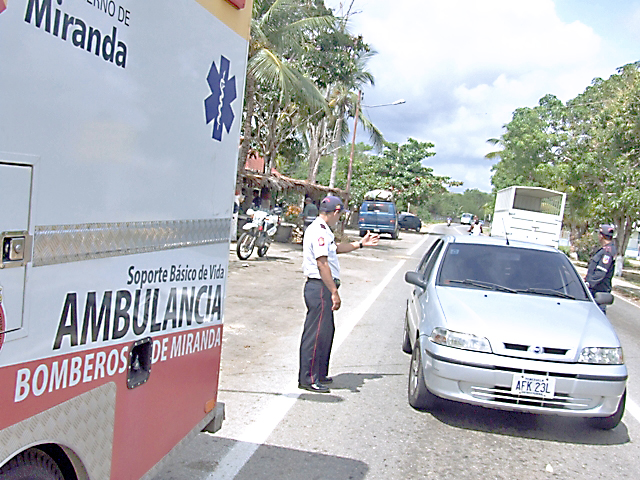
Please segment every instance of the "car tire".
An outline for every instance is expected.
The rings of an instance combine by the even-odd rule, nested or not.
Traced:
[[[399,229],[395,230],[391,233],[391,238],[394,240],[398,239],[399,235]]]
[[[405,315],[404,328],[403,336],[402,349],[404,353],[411,354],[412,350],[408,325],[408,303],[407,306],[407,310]]]
[[[604,430],[610,430],[618,426],[621,420],[624,413],[626,401],[626,389],[621,398],[616,411],[613,415],[606,417],[595,417],[588,419],[590,424],[592,428]]]
[[[359,236],[362,237],[364,237],[366,235],[366,231],[360,230],[359,232]]]
[[[42,451],[36,448],[31,448],[18,454],[0,469],[0,478],[8,480],[64,480],[64,477],[55,461],[48,455]]]
[[[408,386],[408,400],[410,405],[414,408],[421,410],[425,410],[434,408],[438,401],[438,397],[431,393],[428,389],[425,383],[421,358],[420,340],[416,340],[413,350],[411,359]]]

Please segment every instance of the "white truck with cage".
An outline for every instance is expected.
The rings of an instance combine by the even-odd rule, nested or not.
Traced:
[[[0,0],[0,246],[0,479],[137,479],[157,474],[174,448],[204,429],[214,431],[222,425],[224,406],[217,399],[231,222],[252,3],[244,0]]]
[[[512,186],[498,191],[491,226],[491,235],[511,239],[552,246],[558,248],[560,239],[566,198],[565,193],[539,187],[519,186]]]

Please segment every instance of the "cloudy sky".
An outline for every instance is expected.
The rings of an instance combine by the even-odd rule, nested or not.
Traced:
[[[565,102],[580,93],[597,77],[608,78],[620,66],[640,59],[640,0],[354,0],[350,32],[360,34],[378,53],[368,65],[376,80],[375,88],[365,88],[363,104],[378,105],[405,98],[406,104],[364,109],[389,141],[403,143],[409,137],[434,143],[436,155],[427,161],[435,173],[463,181],[465,185],[455,191],[471,188],[491,192],[491,162],[483,156],[494,148],[485,140],[500,136],[516,108],[535,106],[540,98],[552,93]],[[351,0],[324,0],[340,15],[340,5],[350,6]]]

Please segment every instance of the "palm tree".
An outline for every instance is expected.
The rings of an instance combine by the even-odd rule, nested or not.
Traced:
[[[278,109],[286,106],[293,101],[308,105],[315,110],[326,110],[326,102],[312,81],[296,68],[296,59],[300,57],[309,46],[309,33],[322,28],[331,28],[334,24],[335,18],[330,15],[316,15],[306,2],[299,0],[254,0],[248,58],[245,94],[245,116],[243,126],[243,136],[239,157],[239,170],[243,169],[245,160],[252,142],[253,120],[257,106],[256,93],[260,88],[278,92],[274,101]],[[269,172],[275,152],[271,151],[266,159],[267,167]],[[274,129],[278,122],[271,122]],[[259,108],[266,107],[260,104]]]
[[[382,134],[369,120],[361,109],[356,108],[358,101],[358,91],[368,84],[374,85],[374,77],[366,68],[367,61],[377,53],[362,41],[362,37],[349,35],[346,30],[346,22],[349,17],[343,17],[340,22],[339,30],[334,33],[336,56],[341,67],[334,70],[329,82],[326,87],[326,99],[330,109],[329,114],[318,120],[310,122],[307,134],[309,145],[309,167],[308,180],[314,182],[316,177],[320,158],[330,150],[333,154],[332,170],[329,186],[334,187],[337,168],[338,152],[340,145],[347,143],[349,128],[346,119],[355,117],[357,112],[358,119],[370,134],[373,145],[376,150],[381,150],[384,140]]]

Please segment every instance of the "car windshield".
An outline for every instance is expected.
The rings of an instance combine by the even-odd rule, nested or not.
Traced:
[[[588,300],[588,296],[577,274],[564,254],[525,248],[492,245],[460,244],[449,244],[440,268],[437,284],[443,286],[450,286],[466,288],[488,289],[517,294],[531,294],[583,300]]]

